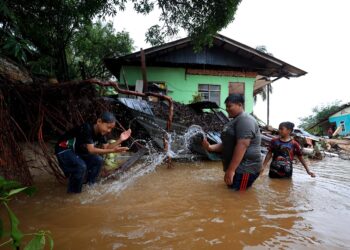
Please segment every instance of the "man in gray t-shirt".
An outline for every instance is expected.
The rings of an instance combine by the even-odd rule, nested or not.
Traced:
[[[223,167],[225,172],[225,181],[228,186],[236,190],[244,190],[252,185],[253,183],[259,175],[262,166],[261,149],[260,147],[261,141],[260,129],[254,117],[244,112],[244,96],[237,94],[231,94],[225,101],[226,107],[229,117],[233,119],[225,125],[221,135],[222,143],[211,145],[204,139],[203,144],[204,148],[213,152],[221,152],[222,154]]]

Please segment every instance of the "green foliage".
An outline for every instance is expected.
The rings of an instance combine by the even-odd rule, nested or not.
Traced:
[[[9,35],[4,39],[2,49],[1,47],[1,52],[6,55],[17,60],[18,61],[22,63],[26,63],[27,61],[27,54],[32,52],[31,51],[30,47],[30,42],[27,40],[22,39],[18,40],[17,40],[15,36]]]
[[[196,95],[192,95],[193,99],[192,99],[191,103],[201,102],[202,100],[202,96],[198,93],[194,94]]]
[[[306,117],[299,118],[300,122],[300,127],[306,130],[307,129],[312,126],[328,118],[329,116],[338,111],[341,106],[341,101],[337,100],[331,103],[319,106],[314,107],[312,110],[312,114]]]
[[[9,8],[4,0],[0,0],[0,20],[3,20],[2,22],[0,21],[0,53],[5,55],[16,60],[21,63],[25,63],[27,60],[27,54],[32,53],[31,44],[29,40],[18,38],[18,31],[17,27],[13,25],[11,27],[10,22],[11,24],[15,23],[15,16],[13,12]]]
[[[70,47],[72,54],[72,63],[77,71],[80,71],[80,74],[83,79],[90,78],[97,78],[105,80],[109,80],[112,76],[110,72],[105,67],[102,60],[106,57],[119,56],[124,55],[131,52],[133,48],[133,41],[127,32],[115,32],[112,23],[103,24],[99,21],[93,24],[86,25],[76,36]]]
[[[97,16],[102,17],[115,14],[121,9],[125,8],[126,0],[108,0],[86,1],[74,1],[70,0],[52,1],[41,0],[33,1],[11,0],[1,0],[1,6],[6,6],[7,18],[0,21],[0,27],[4,32],[16,34],[16,37],[29,40],[33,45],[33,47],[38,54],[51,57],[55,65],[54,69],[56,74],[60,79],[65,80],[70,79],[69,70],[69,66],[67,60],[67,49],[76,34],[87,25],[91,24],[91,20]]]
[[[163,32],[161,26],[157,24],[150,27],[146,33],[146,41],[150,43],[153,46],[161,45],[161,44],[165,43],[165,39],[166,35],[164,31]]]
[[[207,0],[199,1],[177,0],[157,0],[157,4],[161,11],[160,21],[164,24],[162,26],[158,25],[152,26],[146,34],[146,41],[155,44],[159,44],[165,36],[172,36],[178,33],[180,29],[184,29],[193,39],[195,47],[198,50],[205,45],[210,45],[212,42],[212,36],[225,27],[234,20],[234,15],[241,0]]]
[[[18,182],[4,179],[1,175],[0,178],[0,205],[3,205],[7,211],[10,224],[10,231],[8,232],[5,231],[4,226],[2,219],[0,219],[0,240],[1,240],[8,235],[10,239],[2,243],[0,243],[0,247],[10,244],[15,248],[19,249],[21,245],[24,236],[35,236],[28,244],[24,249],[27,250],[39,250],[44,248],[46,238],[49,238],[50,249],[53,249],[53,241],[50,235],[50,232],[42,231],[32,234],[24,234],[20,231],[19,226],[19,220],[17,217],[7,204],[15,195],[22,193],[26,194],[30,196],[34,194],[35,190],[33,187],[22,187]]]
[[[11,239],[12,238],[14,248],[15,247],[19,247],[23,236],[22,232],[20,231],[18,227],[19,223],[19,220],[8,206],[7,203],[4,203],[4,205],[7,210],[10,221],[11,228],[10,235]]]
[[[43,231],[39,231],[38,233],[34,234],[34,238],[25,246],[24,250],[40,250],[44,249],[46,242],[46,238],[48,239],[49,243],[50,250],[52,250],[54,246],[54,243],[52,237],[51,237],[49,232]]]
[[[0,43],[1,53],[5,52],[22,62],[27,62],[35,73],[47,74],[51,76],[55,75],[60,80],[68,80],[76,77],[79,71],[87,76],[98,76],[102,78],[108,78],[107,74],[101,65],[101,56],[108,55],[112,50],[121,55],[132,49],[131,39],[126,32],[115,33],[110,24],[104,26],[98,23],[92,25],[92,20],[116,15],[119,11],[123,11],[128,0],[115,0],[78,1],[66,0],[55,1],[39,0],[34,1],[12,0],[0,0]],[[199,1],[177,0],[129,0],[134,6],[134,11],[147,15],[157,6],[161,10],[160,23],[151,27],[146,34],[146,40],[153,44],[159,44],[164,42],[165,38],[177,34],[181,28],[189,33],[195,42],[195,48],[199,49],[205,45],[210,45],[212,41],[212,36],[225,27],[234,19],[234,15],[241,0],[207,0]],[[106,35],[97,40],[97,36],[102,33]]]

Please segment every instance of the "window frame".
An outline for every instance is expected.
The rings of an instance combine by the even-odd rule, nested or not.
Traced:
[[[207,101],[214,102],[218,104],[218,106],[220,106],[221,100],[221,85],[219,84],[201,83],[199,83],[198,86],[198,93],[203,99],[203,95],[201,94],[207,94],[208,96],[209,97],[202,101]],[[210,93],[212,93],[213,92],[218,93],[218,100],[211,100],[211,97]],[[213,89],[216,87],[218,87],[218,89]],[[205,86],[207,87],[205,90]],[[212,86],[212,90],[211,88]]]

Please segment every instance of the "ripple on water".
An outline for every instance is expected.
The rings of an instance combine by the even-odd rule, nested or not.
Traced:
[[[224,219],[217,217],[212,219],[211,218],[211,222],[216,223],[224,223]]]

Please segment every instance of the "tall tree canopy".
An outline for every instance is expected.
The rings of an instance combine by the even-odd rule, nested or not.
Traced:
[[[25,1],[21,0],[0,0],[0,45],[2,53],[10,52],[16,57],[23,61],[36,61],[40,59],[50,64],[53,72],[60,80],[67,80],[71,78],[68,52],[72,44],[77,40],[82,47],[82,34],[87,32],[92,24],[92,20],[116,15],[119,11],[123,11],[127,2],[132,2],[137,13],[148,14],[157,6],[161,11],[160,24],[151,27],[145,37],[152,44],[162,43],[165,37],[176,34],[180,29],[184,29],[195,38],[197,48],[210,43],[212,35],[226,26],[233,20],[240,0],[204,0],[200,1],[194,0],[79,0],[54,0],[50,1],[44,0]],[[73,51],[73,57],[79,52],[82,56],[81,48]],[[115,34],[121,39],[125,38],[125,34]]]
[[[132,45],[134,43],[127,32],[120,32],[116,33],[113,27],[112,23],[102,24],[102,22],[98,22],[94,24],[87,25],[76,35],[70,47],[71,55],[72,53],[71,63],[76,71],[83,79],[94,78],[99,78],[105,80],[107,80],[112,77],[111,73],[104,67],[102,59],[106,57],[116,56],[120,56],[131,52],[133,48]]]
[[[210,44],[212,40],[211,36],[217,33],[217,32],[225,27],[234,20],[234,16],[241,0],[200,0],[202,1],[194,0],[157,0],[159,1],[153,1],[152,7],[156,2],[161,11],[160,21],[161,19],[163,25],[156,24],[149,29],[146,35],[146,40],[153,45],[156,45],[164,42],[164,38],[169,35],[175,35],[181,29],[185,30],[193,37],[196,42],[195,46],[199,48],[204,45]]]

